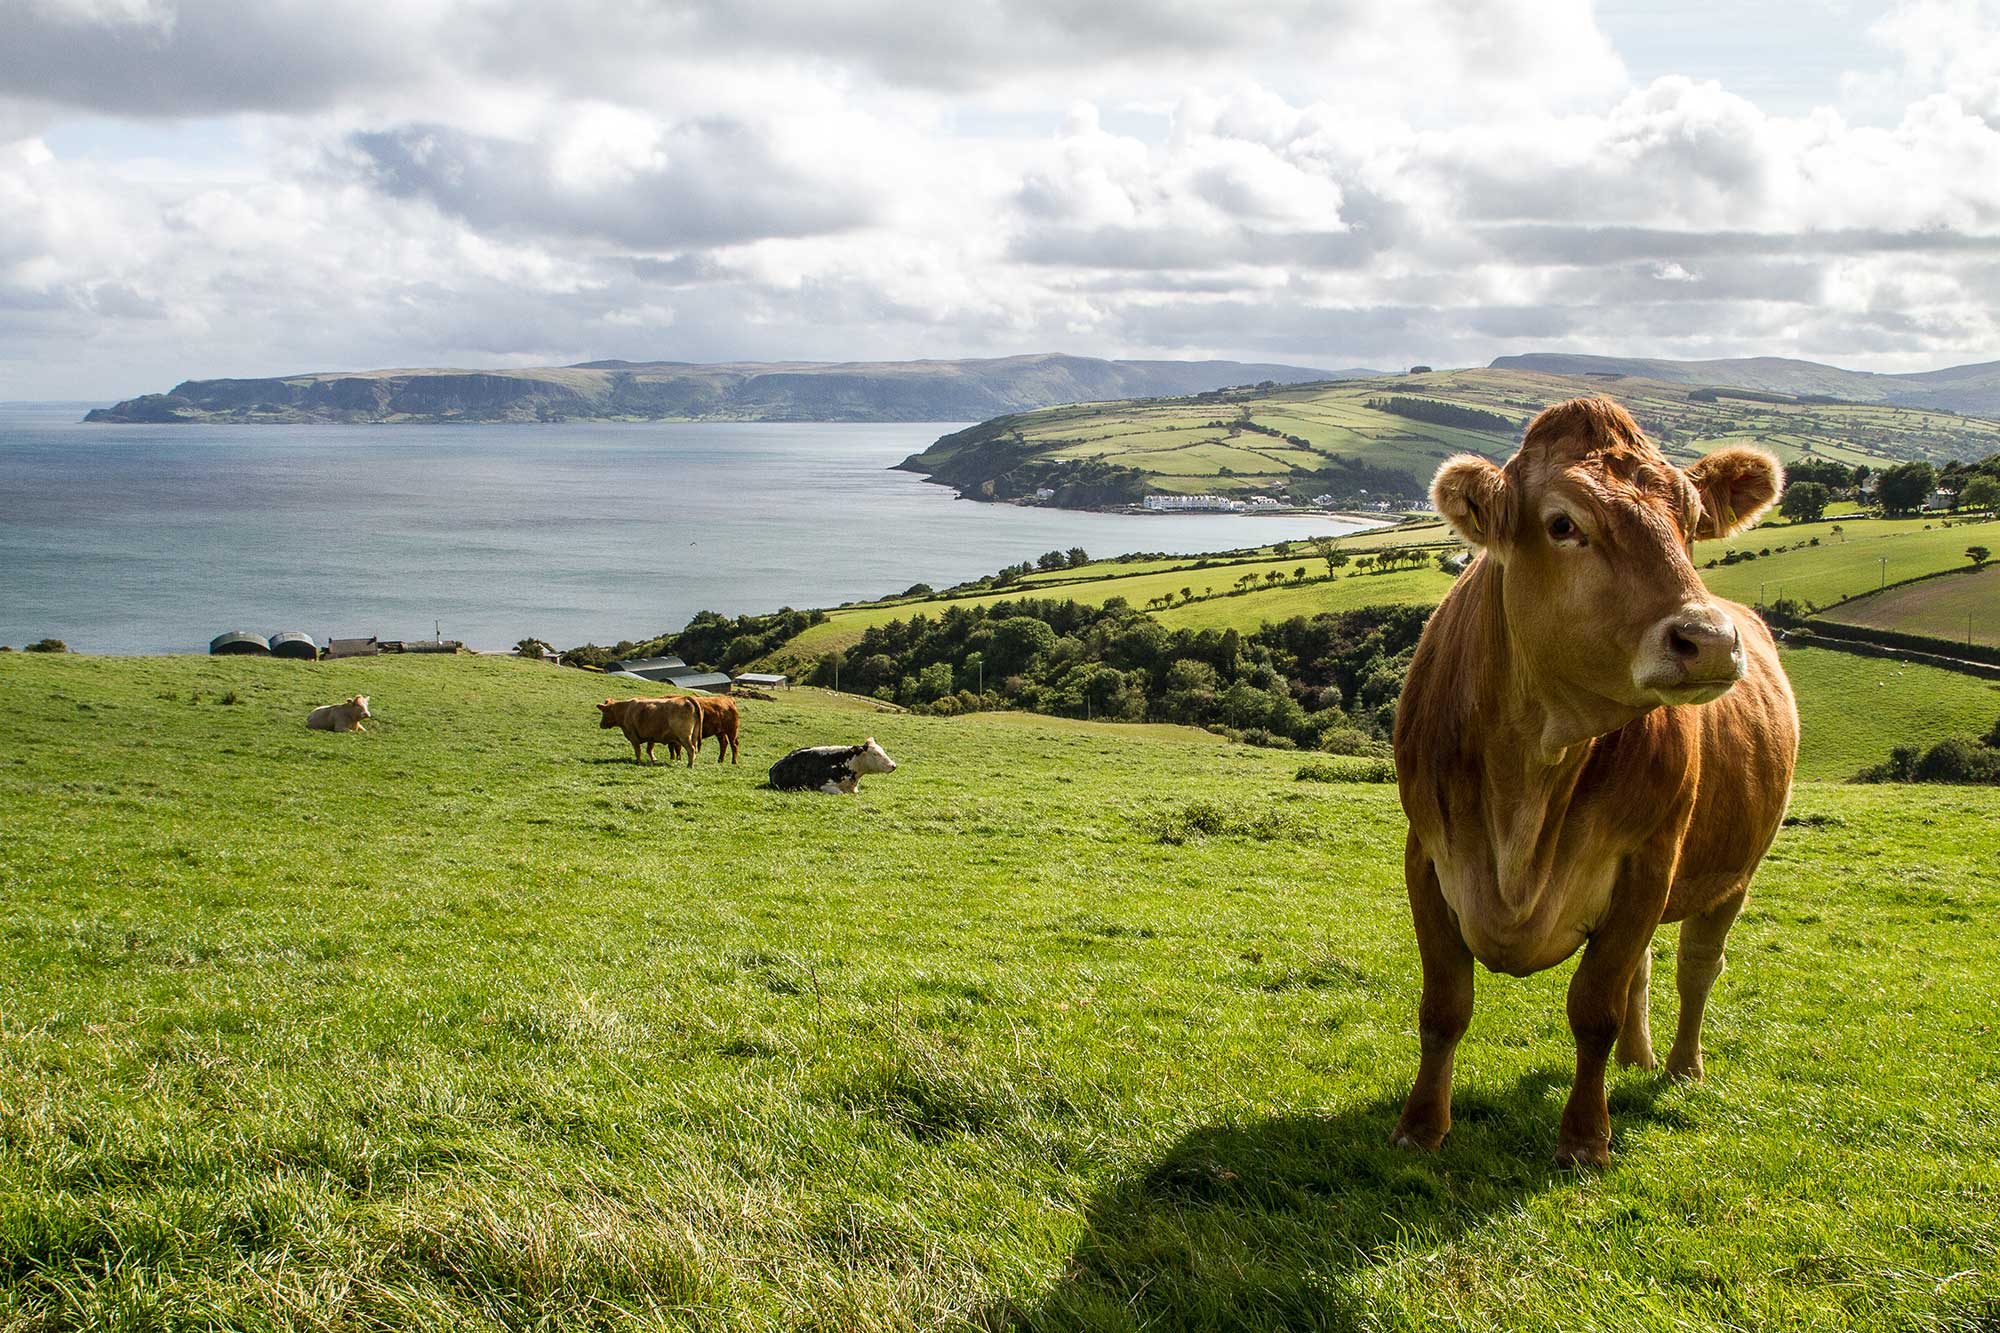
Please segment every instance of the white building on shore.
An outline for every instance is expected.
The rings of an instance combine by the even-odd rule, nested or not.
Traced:
[[[1215,495],[1149,495],[1143,498],[1143,507],[1150,512],[1236,512],[1247,508],[1242,502]]]

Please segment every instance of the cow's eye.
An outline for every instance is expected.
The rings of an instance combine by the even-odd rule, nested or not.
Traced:
[[[1548,520],[1548,533],[1553,540],[1560,543],[1580,543],[1583,539],[1580,531],[1568,516],[1559,514]]]

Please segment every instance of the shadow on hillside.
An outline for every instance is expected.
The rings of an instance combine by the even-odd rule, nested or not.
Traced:
[[[978,1314],[975,1325],[991,1330],[1232,1329],[1345,1329],[1366,1323],[1366,1300],[1354,1279],[1392,1250],[1424,1252],[1474,1230],[1489,1218],[1570,1177],[1552,1166],[1557,1121],[1570,1073],[1544,1069],[1527,1075],[1498,1097],[1464,1090],[1454,1099],[1454,1133],[1442,1153],[1426,1156],[1387,1147],[1387,1136],[1401,1108],[1400,1095],[1327,1117],[1293,1116],[1191,1131],[1142,1173],[1113,1183],[1090,1204],[1084,1232],[1057,1286],[1030,1302],[1001,1301]],[[1643,1094],[1614,1099],[1614,1133],[1631,1123],[1673,1118],[1672,1109]]]

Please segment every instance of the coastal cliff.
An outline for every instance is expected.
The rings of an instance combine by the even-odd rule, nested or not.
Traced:
[[[1327,378],[1328,372],[1304,367],[1219,361],[1124,361],[1048,354],[981,360],[856,363],[742,363],[707,365],[675,362],[596,361],[571,366],[496,371],[406,370],[306,374],[274,378],[189,380],[162,394],[143,395],[89,413],[84,420],[103,423],[506,422],[609,420],[924,421],[976,420],[1058,404],[1193,393],[1257,382],[1297,383]]]

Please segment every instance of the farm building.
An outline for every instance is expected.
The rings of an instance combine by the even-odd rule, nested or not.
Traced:
[[[376,655],[382,650],[380,642],[374,635],[366,638],[330,638],[326,654],[330,658],[341,658]]]
[[[727,674],[719,672],[702,672],[691,670],[686,670],[668,678],[666,682],[678,688],[716,692],[728,690],[731,686],[731,679]]]
[[[318,660],[319,651],[315,641],[303,632],[294,630],[277,632],[269,637],[271,656],[300,660]]]
[[[675,673],[688,674],[692,669],[678,656],[658,657],[606,663],[605,670],[612,673],[622,673],[657,682],[666,681]]]
[[[766,689],[789,688],[789,678],[786,674],[764,673],[746,673],[738,673],[732,680],[735,685]]]
[[[460,640],[419,640],[401,641],[395,646],[394,651],[416,654],[452,654],[458,652],[463,646]]]
[[[270,655],[271,644],[263,637],[244,631],[231,631],[218,636],[211,640],[209,648],[210,655]]]

